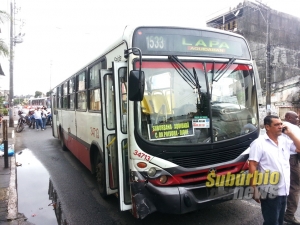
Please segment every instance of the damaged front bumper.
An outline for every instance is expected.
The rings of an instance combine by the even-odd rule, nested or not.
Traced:
[[[164,213],[181,214],[197,210],[206,206],[230,200],[237,191],[236,187],[214,187],[210,188],[205,186],[205,183],[193,185],[171,186],[166,187],[153,185],[142,177],[138,172],[132,172],[135,177],[140,179],[131,180],[131,186],[133,213],[135,217],[143,219],[148,215],[156,211]]]

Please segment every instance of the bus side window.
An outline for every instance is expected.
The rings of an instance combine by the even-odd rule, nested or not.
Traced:
[[[77,98],[76,97],[77,103],[77,109],[82,110],[86,110],[87,108],[87,104],[86,87],[86,80],[85,71],[77,76],[77,94],[76,92]]]
[[[106,116],[106,120],[107,128],[110,129],[115,129],[115,112],[114,95],[115,95],[113,83],[113,79],[111,74],[104,76],[104,86],[105,98]]]
[[[90,90],[90,108],[91,110],[95,110],[100,111],[101,109],[100,94],[100,90],[99,88],[97,89]]]
[[[127,133],[127,77],[127,67],[123,67],[118,70],[119,79],[120,97],[121,117],[121,122],[122,126],[121,129],[123,133]]]
[[[74,110],[75,106],[74,101],[75,96],[74,91],[75,91],[74,86],[75,85],[74,82],[74,78],[71,78],[69,81],[69,86],[68,91],[69,89],[68,96],[68,108]]]
[[[61,107],[61,98],[60,100],[61,94],[61,87],[59,87],[61,86],[57,87],[56,91],[57,101],[57,108],[60,109]]]
[[[89,72],[89,109],[92,110],[100,111],[101,110],[100,91],[100,81],[99,72],[101,68],[101,63],[98,63],[91,68]]]

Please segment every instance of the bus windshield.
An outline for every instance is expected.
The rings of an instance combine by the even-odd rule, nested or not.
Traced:
[[[192,61],[181,61],[175,57],[171,60],[167,61],[143,61],[142,68],[145,74],[145,88],[144,99],[137,105],[138,109],[138,133],[147,141],[170,145],[187,144],[192,144],[216,142],[235,138],[249,133],[258,129],[257,112],[257,98],[254,78],[252,66],[244,64],[240,64],[234,63],[234,58],[225,63],[219,63]]]

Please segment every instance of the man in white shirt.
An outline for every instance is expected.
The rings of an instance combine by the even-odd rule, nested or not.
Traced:
[[[256,170],[263,174],[278,172],[280,177],[277,184],[270,184],[278,192],[272,195],[269,195],[265,198],[260,198],[257,188],[252,178],[251,181],[251,185],[254,189],[254,193],[253,197],[256,202],[261,203],[261,208],[264,221],[263,225],[281,225],[283,224],[285,208],[290,186],[290,166],[289,162],[290,150],[291,152],[293,141],[297,149],[300,149],[300,141],[289,126],[285,124],[283,125],[279,117],[272,115],[264,117],[264,123],[266,131],[266,134],[262,135],[252,142],[250,146],[249,161],[249,174],[254,174]],[[285,129],[284,132],[289,138],[283,135],[282,134],[282,129]]]
[[[46,126],[47,113],[46,108],[44,105],[41,109],[41,113],[42,125],[42,130],[45,130]]]
[[[298,207],[299,198],[300,184],[300,165],[298,159],[298,155],[296,151],[296,147],[293,143],[292,147],[292,151],[290,153],[290,160],[289,158],[290,166],[290,186],[289,195],[287,199],[287,206],[284,217],[284,221],[293,224],[300,224],[300,220],[299,222],[295,217],[295,213]],[[285,120],[288,125],[292,130],[292,131],[300,137],[300,128],[298,127],[299,119],[297,113],[296,113],[292,111],[288,111],[285,115]]]
[[[39,130],[39,126],[40,126],[42,130],[43,126],[42,125],[42,120],[40,106],[39,108],[38,106],[36,111],[35,109],[34,116],[36,123],[36,129]]]

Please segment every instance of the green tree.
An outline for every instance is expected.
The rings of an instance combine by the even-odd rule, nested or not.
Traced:
[[[5,100],[3,96],[0,96],[0,114],[4,115],[8,115],[8,110],[5,108],[4,108],[3,104],[4,100]]]
[[[16,105],[20,105],[18,104],[23,105],[24,105],[23,101],[24,103],[24,98],[14,98],[14,103],[12,104]]]
[[[35,91],[35,95],[33,96],[36,98],[44,96],[43,95],[43,93],[39,91]]]
[[[46,97],[50,97],[53,92],[54,91],[50,91],[46,93]]]
[[[7,44],[3,41],[4,40],[0,38],[0,56],[5,56],[5,57],[9,55],[9,50]],[[0,10],[0,24],[3,24],[8,18],[9,20],[9,15],[4,11]]]
[[[0,96],[0,109],[2,109],[3,108],[4,96]]]

